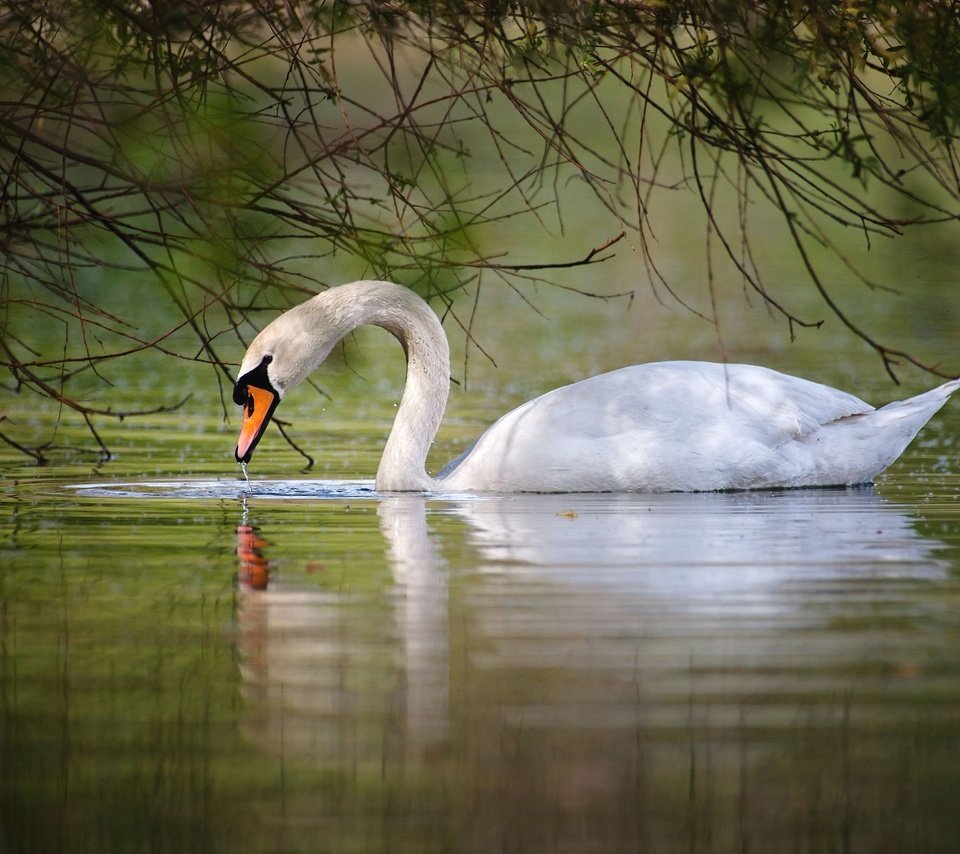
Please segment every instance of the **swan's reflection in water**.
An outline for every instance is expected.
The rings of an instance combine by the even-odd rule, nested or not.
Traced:
[[[370,763],[379,765],[389,756],[422,758],[445,743],[449,722],[448,609],[447,576],[437,548],[428,535],[424,499],[403,497],[385,501],[378,510],[393,580],[386,608],[346,596],[290,583],[268,590],[270,544],[246,521],[238,527],[239,585],[248,594],[241,598],[240,639],[244,685],[255,712],[250,736],[301,759],[354,768]]]
[[[909,517],[870,489],[776,493],[642,496],[504,496],[455,500],[393,495],[378,502],[378,517],[392,578],[385,593],[347,595],[290,581],[242,597],[240,643],[251,739],[286,758],[379,778],[427,772],[438,793],[453,790],[470,816],[474,846],[541,847],[580,849],[561,843],[577,827],[601,825],[609,843],[639,845],[661,831],[683,840],[739,820],[738,838],[800,834],[816,840],[851,832],[851,817],[876,813],[883,820],[857,838],[868,844],[917,797],[918,781],[943,772],[942,734],[957,736],[960,689],[956,661],[955,583],[939,543],[920,534]]]

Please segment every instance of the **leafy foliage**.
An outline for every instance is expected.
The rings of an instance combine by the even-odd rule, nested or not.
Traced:
[[[556,2],[231,2],[135,0],[8,3],[0,14],[0,193],[2,356],[12,390],[52,397],[84,419],[97,442],[96,418],[133,415],[96,404],[94,390],[135,353],[208,362],[230,381],[219,347],[221,335],[246,336],[245,321],[329,283],[317,269],[399,279],[440,300],[468,333],[471,319],[454,304],[456,291],[484,276],[517,288],[557,267],[602,262],[606,247],[626,235],[639,247],[650,282],[671,290],[653,251],[651,223],[658,190],[666,186],[692,192],[705,211],[707,254],[718,248],[735,272],[792,326],[811,322],[791,313],[764,280],[751,249],[749,219],[755,201],[773,207],[823,300],[853,332],[871,344],[889,368],[912,357],[871,338],[833,299],[812,258],[811,247],[836,251],[835,227],[851,227],[871,236],[894,236],[919,225],[956,220],[960,203],[956,142],[960,119],[960,22],[955,4],[936,2]],[[534,258],[510,265],[484,235],[518,217],[564,226],[565,189],[573,177],[589,188],[610,217],[604,246],[576,246],[568,259]],[[718,189],[734,190],[736,216],[719,214]],[[42,462],[46,450],[1,437]],[[667,174],[668,155],[681,157],[681,175]]]

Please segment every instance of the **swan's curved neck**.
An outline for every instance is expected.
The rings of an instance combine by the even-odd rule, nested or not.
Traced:
[[[392,283],[365,281],[339,287],[316,296],[317,307],[324,316],[321,321],[323,328],[335,330],[335,339],[328,344],[317,342],[324,358],[336,342],[360,325],[377,325],[392,333],[402,344],[407,360],[406,381],[393,426],[385,445],[376,477],[377,490],[410,491],[431,489],[433,482],[425,470],[426,456],[440,426],[449,392],[449,348],[444,331],[436,315],[421,298],[406,288]]]

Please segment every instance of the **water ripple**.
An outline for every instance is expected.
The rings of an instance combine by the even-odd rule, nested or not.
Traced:
[[[227,479],[197,480],[162,480],[131,482],[109,482],[70,484],[64,486],[80,495],[109,498],[210,499],[241,499],[254,496],[259,498],[276,499],[369,499],[377,497],[372,481],[352,481],[311,479],[246,481],[240,478]]]

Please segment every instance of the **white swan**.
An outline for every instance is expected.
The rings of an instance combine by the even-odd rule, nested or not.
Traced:
[[[325,291],[279,316],[257,335],[243,358],[234,392],[235,401],[246,408],[235,457],[248,463],[279,401],[323,362],[337,342],[361,324],[380,325],[400,340],[407,357],[406,386],[376,474],[378,491],[505,492],[686,491],[857,484],[867,482],[890,465],[960,385],[960,378],[920,395],[876,409],[851,394],[761,367],[697,362],[663,362],[628,367],[573,383],[531,400],[500,418],[461,456],[432,478],[425,471],[426,455],[441,423],[449,387],[449,348],[440,321],[424,301],[408,289],[386,281],[359,281]]]

